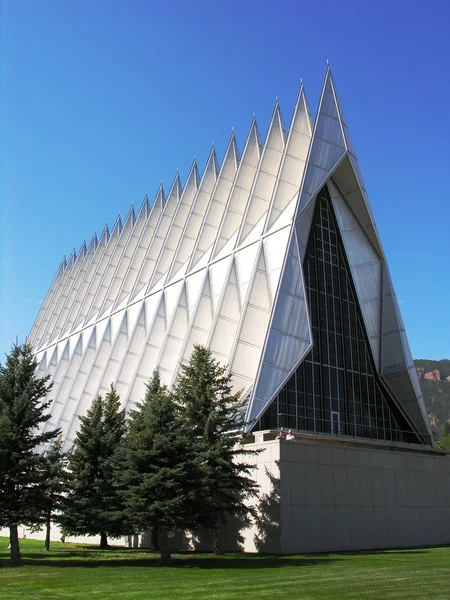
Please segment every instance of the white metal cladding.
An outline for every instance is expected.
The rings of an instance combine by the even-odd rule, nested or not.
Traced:
[[[81,272],[82,274],[87,251],[85,241],[74,261],[73,267],[67,273],[67,275],[64,279],[64,285],[62,280],[57,300],[55,300],[49,320],[47,325],[48,339],[54,339],[58,332],[54,330],[63,307],[67,305],[67,297],[69,293],[73,288],[76,280]],[[91,244],[91,249],[93,249]]]
[[[127,216],[127,217],[115,244],[110,246],[111,249],[102,278],[93,297],[92,302],[86,317],[88,322],[100,316],[100,310],[106,298],[107,293],[112,284],[115,271],[118,264],[123,255],[128,241],[136,223],[135,213],[132,207]]]
[[[326,182],[336,167],[345,155],[347,150],[337,99],[330,71],[328,67],[325,77],[316,120],[314,127],[313,137],[308,157],[308,161],[299,202],[299,212],[303,211]]]
[[[243,153],[241,158],[233,187],[230,192],[227,202],[221,221],[212,253],[212,257],[219,257],[230,252],[227,247],[232,239],[234,244],[237,237],[237,233],[242,222],[244,213],[249,197],[261,157],[261,143],[255,117],[252,122]]]
[[[113,307],[126,274],[129,271],[131,262],[138,243],[148,218],[149,212],[149,208],[147,196],[145,196],[134,225],[131,232],[131,235],[126,238],[123,252],[118,253],[118,260],[113,274],[111,278],[111,284],[107,287],[104,299],[99,311],[99,315],[103,315],[108,310],[112,310]],[[114,269],[114,263],[112,263],[111,268]]]
[[[95,257],[98,246],[98,242],[95,233],[87,250],[85,258],[77,275],[72,281],[70,286],[68,286],[64,298],[62,309],[57,312],[57,318],[54,329],[50,334],[50,338],[54,339],[60,335],[66,323],[70,313],[71,308],[75,304],[78,292],[82,284],[86,279],[90,268]]]
[[[422,433],[429,433],[429,425],[417,375],[406,334],[397,299],[387,265],[385,262],[383,268],[383,287],[384,291],[382,319],[381,362],[381,376],[401,401],[406,411]]]
[[[98,262],[86,289],[84,293],[80,298],[80,304],[77,308],[77,312],[70,333],[72,333],[87,324],[87,315],[93,301],[97,293],[101,281],[108,264],[111,254],[119,239],[122,228],[121,220],[119,215],[116,221],[111,232],[101,250],[102,250],[98,258]]]
[[[63,257],[42,305],[33,325],[32,330],[28,339],[29,343],[34,345],[34,347],[39,346],[40,338],[38,337],[46,314],[58,287],[60,281],[64,276],[66,268],[66,258]],[[96,238],[95,233],[93,238]]]
[[[277,100],[263,144],[253,118],[241,157],[233,131],[220,167],[213,147],[200,178],[195,160],[183,188],[177,172],[167,198],[161,185],[150,208],[146,196],[136,216],[132,208],[123,225],[119,217],[110,233],[108,229],[61,263],[29,336],[39,361],[38,375],[51,374],[54,383],[52,419],[46,427],[62,427],[68,446],[74,440],[79,416],[84,414],[97,394],[106,392],[112,382],[116,385],[125,407],[130,408],[143,397],[144,386],[154,368],[159,368],[163,382],[172,387],[196,343],[209,346],[217,359],[230,367],[235,387],[249,397],[247,419],[256,420],[262,413],[313,345],[302,268],[317,196],[324,184],[328,185],[377,369],[421,432],[429,431],[404,329],[348,128],[342,114],[331,73],[327,68],[314,128],[302,84],[287,132]]]
[[[370,342],[373,359],[378,371],[379,365],[381,312],[382,290],[382,259],[375,251],[365,233],[360,226],[333,182],[329,180],[328,187],[344,245],[364,320],[366,331]]]
[[[164,245],[165,240],[173,218],[176,213],[181,194],[181,184],[178,172],[177,172],[169,193],[166,202],[160,215],[159,220],[141,266],[133,289],[130,296],[132,301],[142,291],[143,293],[149,282],[155,268],[159,254]]]
[[[165,197],[162,183],[159,188],[149,214],[140,236],[117,295],[114,303],[113,310],[127,303],[127,298],[129,297],[138,277],[140,268],[143,262],[145,255],[150,244],[165,204]]]
[[[39,347],[44,336],[48,336],[48,329],[49,320],[52,316],[54,307],[58,300],[62,288],[69,275],[71,268],[71,259],[67,263],[65,257],[64,257],[53,283],[35,322],[29,337],[29,340],[36,348]]]
[[[66,335],[71,331],[80,308],[85,298],[91,282],[97,271],[100,260],[103,255],[109,240],[109,230],[107,226],[104,229],[99,241],[96,245],[95,251],[90,263],[86,265],[86,270],[83,274],[83,279],[74,286],[73,295],[73,300],[71,295],[65,304],[60,316],[60,319],[54,339]]]

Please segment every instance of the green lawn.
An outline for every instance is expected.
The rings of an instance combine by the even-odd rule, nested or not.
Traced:
[[[156,567],[158,557],[142,550],[129,550],[123,549],[100,551],[94,547],[55,543],[49,553],[44,552],[42,542],[22,539],[21,544],[24,566],[17,568],[8,567],[8,540],[0,537],[0,599],[5,600],[25,599],[29,600],[80,599],[172,600],[237,599],[249,598],[253,600],[264,599],[377,600],[396,599],[415,600],[448,600],[450,596],[450,548],[420,549],[415,550],[317,555],[277,556],[231,555],[218,559],[208,555],[176,554],[172,568]]]

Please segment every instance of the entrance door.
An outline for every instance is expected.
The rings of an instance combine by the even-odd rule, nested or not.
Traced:
[[[340,435],[340,417],[339,412],[335,411],[331,411],[331,432],[336,435]]]

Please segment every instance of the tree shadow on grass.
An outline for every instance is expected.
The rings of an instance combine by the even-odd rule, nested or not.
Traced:
[[[391,549],[387,548],[383,549],[363,550],[347,551],[339,552],[344,556],[354,556],[373,555],[396,554],[405,555],[428,554],[432,550],[436,548],[441,548],[445,546],[440,545],[438,546],[434,546],[423,548],[399,548]]]
[[[172,568],[217,569],[257,569],[310,566],[339,561],[337,557],[312,556],[298,557],[263,555],[226,555],[222,557],[214,557],[210,555],[198,556],[190,556],[186,554],[173,556]],[[159,556],[140,558],[124,558],[100,559],[76,553],[72,554],[69,552],[59,559],[57,555],[49,556],[43,553],[39,554],[35,553],[23,555],[22,564],[30,566],[61,568],[88,568],[111,567],[115,568],[122,567],[143,567],[150,568],[158,566]],[[0,554],[0,559],[3,567],[10,566],[9,561],[1,559],[7,558]]]

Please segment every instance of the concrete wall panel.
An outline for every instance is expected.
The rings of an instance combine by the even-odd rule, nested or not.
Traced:
[[[279,480],[279,551],[285,553],[319,552],[426,546],[450,543],[450,456],[434,451],[414,450],[407,446],[390,449],[381,446],[355,444],[306,438],[292,442],[271,440],[264,442],[264,437],[274,435],[257,432],[259,444],[254,445],[265,449],[258,457],[258,480],[265,495],[270,494],[272,485],[263,467],[268,467]],[[257,529],[256,525],[246,530],[245,550],[256,549],[251,539]]]

